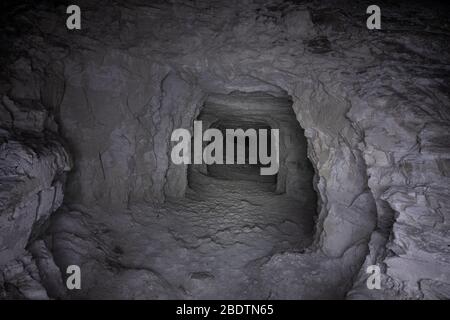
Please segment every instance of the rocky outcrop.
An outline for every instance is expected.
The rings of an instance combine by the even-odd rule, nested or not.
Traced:
[[[39,83],[34,83],[32,78],[28,78],[25,72],[19,79],[12,78],[8,90],[1,92],[0,114],[2,119],[0,126],[0,297],[8,298],[46,299],[50,297],[54,298],[62,296],[52,290],[48,291],[46,285],[58,280],[59,269],[48,269],[48,265],[54,265],[53,258],[43,242],[35,242],[42,236],[48,225],[50,215],[63,203],[65,177],[71,166],[71,161],[58,132],[51,104],[52,96],[48,96],[44,89],[40,94]],[[21,59],[11,69],[16,72],[29,70],[29,60]],[[53,280],[47,281],[44,273],[52,273]]]

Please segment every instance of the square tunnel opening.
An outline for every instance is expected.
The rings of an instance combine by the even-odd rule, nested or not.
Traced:
[[[208,175],[215,178],[233,180],[245,180],[276,185],[277,179],[277,173],[272,175],[261,175],[261,168],[266,166],[260,160],[260,158],[250,154],[250,144],[254,141],[249,137],[244,137],[244,157],[245,163],[238,164],[238,151],[237,137],[234,140],[232,156],[234,165],[226,165],[227,154],[226,139],[223,140],[223,164],[210,164],[205,167]],[[211,125],[210,128],[218,129],[225,138],[227,129],[236,130],[241,129],[245,132],[250,132],[247,130],[255,130],[255,137],[254,142],[256,142],[255,150],[255,154],[259,154],[260,150],[259,144],[261,137],[257,134],[261,129],[270,132],[271,128],[268,123],[242,120],[237,117],[230,116],[230,118],[223,120],[219,120]],[[267,145],[271,145],[271,135],[267,134]],[[269,147],[266,154],[271,157],[271,151]],[[255,163],[251,163],[251,155],[256,159]]]
[[[237,130],[241,128],[244,132],[254,129],[257,134],[257,154],[259,155],[260,130],[267,130],[267,155],[271,157],[271,138],[270,129],[279,129],[279,167],[276,173],[272,175],[262,175],[260,169],[269,165],[262,165],[259,156],[257,163],[249,164],[249,138],[245,137],[245,164],[234,164],[225,164],[226,154],[225,137],[223,141],[223,164],[195,164],[189,165],[188,174],[188,186],[194,187],[196,177],[200,174],[217,179],[236,181],[246,181],[263,184],[272,191],[278,194],[286,193],[289,197],[307,199],[315,205],[316,195],[313,186],[314,169],[307,155],[307,140],[292,108],[292,101],[289,95],[285,94],[262,92],[243,92],[235,91],[228,94],[210,94],[204,103],[196,120],[202,122],[202,131],[212,128],[220,130],[224,137],[227,129]],[[237,146],[234,145],[234,160],[236,160]],[[203,147],[210,143],[203,141]]]

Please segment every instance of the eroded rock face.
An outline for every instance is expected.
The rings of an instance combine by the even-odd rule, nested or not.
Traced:
[[[46,290],[42,287],[36,262],[32,256],[39,261],[40,253],[45,249],[45,244],[41,244],[43,250],[35,251],[36,241],[46,228],[50,215],[63,203],[65,175],[71,166],[69,157],[58,134],[54,130],[57,126],[45,107],[37,101],[32,99],[23,100],[21,99],[13,100],[4,94],[0,107],[1,113],[5,116],[0,133],[1,146],[0,151],[1,182],[0,187],[0,264],[2,268],[2,278],[3,289],[0,294],[6,298],[26,298],[39,299],[48,298]],[[43,258],[51,264],[53,260],[51,254]],[[41,268],[41,272],[52,272],[46,268]]]
[[[15,12],[10,7],[6,19],[9,29],[1,35],[8,51],[1,57],[5,67],[1,85],[1,164],[0,265],[23,259],[24,249],[51,214],[62,202],[63,174],[70,169],[69,152],[75,164],[68,178],[64,201],[89,207],[124,208],[138,202],[161,203],[170,198],[184,196],[187,184],[186,167],[173,165],[170,161],[170,134],[174,128],[191,128],[208,95],[241,92],[285,92],[292,98],[294,111],[308,141],[308,156],[314,167],[319,209],[314,243],[308,252],[273,256],[262,268],[261,287],[274,286],[264,273],[310,270],[325,260],[324,269],[304,281],[316,283],[318,295],[303,293],[282,279],[278,279],[271,298],[324,297],[376,298],[446,298],[450,297],[449,204],[450,183],[449,178],[449,54],[444,21],[446,8],[417,6],[406,2],[383,12],[383,31],[371,32],[365,28],[365,3],[282,2],[273,0],[266,3],[247,1],[238,3],[198,1],[193,5],[163,1],[150,5],[144,0],[125,5],[104,3],[97,6],[81,1],[83,28],[79,32],[65,29],[65,7],[48,4]],[[365,267],[372,264],[380,264],[383,270],[382,291],[367,290]],[[143,270],[131,271],[163,288],[170,286]],[[13,283],[13,276],[2,268],[4,283]],[[46,290],[57,296],[62,294],[54,283]],[[26,297],[45,297],[44,293],[21,294]],[[121,278],[130,279],[135,275],[119,273]],[[35,24],[41,26],[39,32],[31,28]]]

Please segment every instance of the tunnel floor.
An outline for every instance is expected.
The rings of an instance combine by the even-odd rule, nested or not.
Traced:
[[[190,187],[184,199],[170,201],[164,205],[150,207],[146,205],[135,206],[123,214],[101,212],[87,213],[73,209],[57,216],[53,224],[55,256],[60,257],[60,263],[78,263],[87,264],[91,274],[85,282],[86,291],[77,293],[79,297],[102,298],[124,297],[127,286],[136,286],[132,290],[134,298],[236,299],[267,299],[260,290],[256,290],[261,265],[269,260],[274,254],[290,251],[300,252],[311,243],[315,205],[272,192],[273,184],[269,183],[240,180],[224,180],[193,172],[190,178]],[[141,288],[136,273],[148,271],[156,278],[151,288]],[[89,259],[81,254],[73,254],[95,244],[96,249],[90,249]],[[73,236],[85,228],[91,230],[91,235],[80,235],[73,240]],[[116,281],[122,290],[118,292],[109,287]],[[99,253],[94,258],[91,252]]]

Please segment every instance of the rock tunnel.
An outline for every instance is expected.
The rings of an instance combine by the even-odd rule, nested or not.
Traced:
[[[8,26],[2,31],[0,101],[0,299],[437,299],[450,297],[448,234],[450,205],[449,160],[449,57],[447,33],[429,17],[442,19],[448,7],[425,7],[407,2],[411,14],[402,15],[401,6],[388,5],[384,36],[364,27],[365,3],[341,4],[338,8],[313,1],[196,1],[188,5],[182,1],[115,2],[113,6],[93,6],[80,1],[83,14],[82,30],[64,29],[65,6],[56,1],[45,1],[37,6],[27,2],[20,10],[6,3],[1,15]],[[192,131],[199,120],[203,131],[214,128],[225,136],[228,129],[259,132],[279,129],[278,171],[270,176],[259,174],[268,164],[250,163],[251,139],[244,139],[243,164],[173,163],[171,134],[177,129]],[[65,269],[74,264],[84,270],[81,290],[67,290]],[[367,266],[380,265],[382,290],[367,289]],[[429,24],[427,33],[420,31],[424,20]],[[256,137],[258,155],[261,137]],[[231,158],[237,160],[237,148]],[[268,145],[275,141],[268,135]]]

